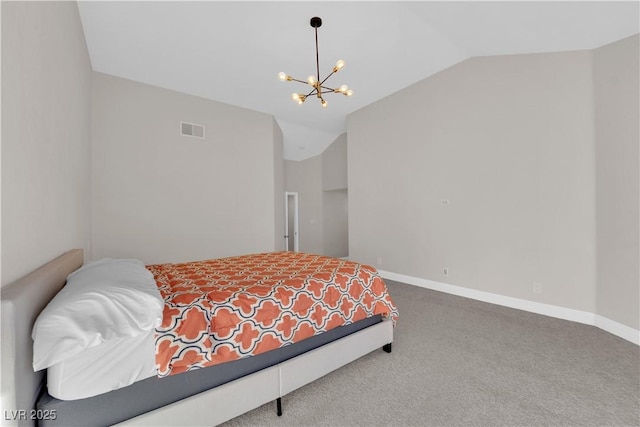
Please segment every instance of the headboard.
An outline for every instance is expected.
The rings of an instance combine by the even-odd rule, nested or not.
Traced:
[[[33,348],[31,333],[33,325],[37,317],[47,304],[65,284],[67,276],[83,264],[83,249],[74,249],[67,252],[20,279],[1,289],[0,297],[1,303],[1,385],[0,392],[2,411],[2,425],[36,425],[29,412],[33,409],[46,371],[34,372],[32,368]]]

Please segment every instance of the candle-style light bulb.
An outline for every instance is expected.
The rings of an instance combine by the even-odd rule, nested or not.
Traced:
[[[281,71],[278,75],[279,79],[282,81],[288,80],[287,79],[288,77],[286,73],[282,72]]]

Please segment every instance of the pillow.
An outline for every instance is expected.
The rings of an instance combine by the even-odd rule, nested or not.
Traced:
[[[33,371],[41,370],[75,355],[86,349],[117,338],[139,336],[161,324],[164,303],[152,274],[141,261],[130,259],[103,259],[85,265],[68,276],[66,284],[41,312],[34,325],[32,336],[34,342]]]

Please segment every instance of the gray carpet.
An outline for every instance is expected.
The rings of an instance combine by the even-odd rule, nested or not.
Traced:
[[[640,425],[640,347],[594,327],[502,307],[386,280],[400,313],[391,354],[376,351],[284,397],[282,418],[275,415],[275,403],[265,405],[223,424],[228,427],[253,425],[276,426],[324,425],[329,426],[372,426],[379,425],[412,426],[589,426]]]

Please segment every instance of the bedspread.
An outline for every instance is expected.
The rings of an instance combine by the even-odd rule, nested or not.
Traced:
[[[373,267],[339,259],[296,252],[274,252],[186,263],[152,265],[146,266],[153,274],[165,303],[162,325],[156,328],[156,360],[158,376],[166,376],[258,354],[303,340],[316,334],[378,314],[396,321],[398,313],[383,281]]]

